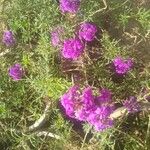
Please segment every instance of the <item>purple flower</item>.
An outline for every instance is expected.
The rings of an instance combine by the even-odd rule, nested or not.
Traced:
[[[84,103],[84,107],[88,108],[93,106],[94,105],[94,101],[95,97],[92,92],[92,88],[90,87],[88,87],[84,89],[82,93],[82,100],[80,100]]]
[[[91,111],[93,111],[95,108],[95,103],[94,101],[95,97],[92,92],[92,88],[90,87],[85,88],[82,92],[82,94],[80,100],[82,105],[81,109],[76,112],[76,118],[80,120],[81,121],[86,121]]]
[[[100,96],[97,97],[97,100],[99,104],[107,103],[111,102],[112,98],[112,93],[107,89],[102,89],[100,92]]]
[[[68,39],[64,41],[62,52],[63,57],[66,58],[75,60],[76,59],[82,54],[84,49],[84,45],[80,40],[75,38],[76,39],[72,38],[70,39]]]
[[[88,118],[89,123],[93,125],[94,126],[96,130],[101,131],[110,127],[112,127],[113,123],[113,119],[112,121],[109,117],[113,110],[112,108],[114,107],[106,106],[100,106],[102,107],[96,107],[98,108],[94,111],[92,112],[91,113]]]
[[[111,105],[107,103],[104,105],[97,105],[95,102],[95,98],[97,97],[93,95],[92,88],[90,87],[85,88],[81,93],[78,86],[73,86],[70,90],[61,97],[61,103],[65,110],[67,115],[72,118],[76,119],[80,121],[85,121],[94,126],[95,129],[101,131],[110,127],[113,125],[113,119],[112,121],[109,117],[112,112],[114,109],[113,105]],[[104,99],[105,100],[111,99],[111,95],[109,91],[105,89],[104,88],[101,92]]]
[[[58,27],[54,29],[51,33],[51,42],[54,47],[56,47],[60,45],[61,41],[61,37],[60,37],[63,32],[64,31],[62,27]]]
[[[81,121],[86,121],[88,116],[89,116],[89,111],[85,111],[87,110],[83,108],[75,112],[75,115],[76,119],[80,120]]]
[[[123,104],[129,112],[130,113],[134,113],[140,111],[140,106],[138,102],[137,103],[137,98],[133,96],[130,96],[129,99],[125,100]]]
[[[120,75],[124,75],[125,74],[129,71],[130,71],[133,65],[133,63],[132,59],[128,59],[124,60],[123,58],[119,57],[118,57],[113,60],[113,64],[115,68],[116,73]]]
[[[80,95],[79,91],[79,87],[78,86],[74,86],[70,88],[68,92],[63,95],[60,100],[63,107],[65,108],[66,114],[67,115],[70,117],[75,118],[75,108],[76,104],[78,101]]]
[[[10,47],[8,46],[13,46],[15,43],[15,39],[12,31],[6,30],[8,31],[4,31],[2,42],[7,46]]]
[[[21,79],[23,77],[24,73],[24,71],[20,64],[17,64],[13,65],[11,68],[10,66],[9,73],[9,77],[10,75],[13,79],[14,80],[16,81]]]
[[[113,120],[111,119],[105,119],[105,121],[100,122],[102,121],[96,122],[95,122],[94,126],[95,130],[99,131],[103,131],[107,129],[112,127],[113,125]]]
[[[60,4],[60,9],[64,14],[64,12],[75,13],[79,10],[80,4],[80,0],[59,0]]]
[[[74,117],[74,110],[75,112],[74,107],[74,102],[70,99],[68,98],[68,94],[64,94],[61,98],[61,103],[64,108],[65,108],[66,114],[70,117]]]
[[[81,26],[80,24],[79,35],[80,38],[85,40],[86,41],[93,41],[96,36],[97,30],[98,32],[96,25],[92,24],[93,23],[85,22],[87,23],[83,23]]]

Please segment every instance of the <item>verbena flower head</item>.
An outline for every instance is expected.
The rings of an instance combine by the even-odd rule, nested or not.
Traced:
[[[115,68],[116,73],[120,75],[124,75],[125,74],[129,71],[130,71],[133,65],[133,63],[132,59],[126,59],[126,60],[120,57],[118,57],[113,60],[113,64]]]
[[[109,117],[113,110],[114,109],[112,105],[97,105],[95,101],[96,97],[97,96],[93,95],[92,88],[90,87],[85,88],[81,94],[79,87],[73,86],[75,87],[70,88],[70,90],[61,97],[61,103],[64,108],[66,112],[66,115],[72,118],[76,119],[80,121],[85,121],[92,125],[93,125],[96,130],[101,130],[101,131],[110,127],[113,125],[113,122]],[[105,94],[108,92],[106,89],[101,91],[105,99],[106,97],[110,98],[112,96]]]
[[[65,109],[66,114],[70,117],[74,117],[74,102],[68,98],[68,94],[64,94],[61,98],[61,103],[62,105]]]
[[[112,93],[107,89],[103,89],[101,90],[100,91],[100,96],[97,97],[97,100],[99,104],[107,103],[111,102],[112,98]]]
[[[82,92],[82,97],[81,101],[83,102],[85,107],[88,108],[93,106],[94,105],[94,101],[95,97],[93,94],[92,89],[91,87],[89,87],[85,88]]]
[[[80,0],[59,0],[60,4],[60,9],[64,14],[64,12],[75,13],[79,10],[80,4]]]
[[[87,22],[80,25],[79,33],[79,37],[84,40],[87,41],[93,41],[96,36],[97,30],[98,32],[96,25],[95,25],[92,23]]]
[[[7,46],[13,46],[15,43],[15,38],[12,31],[8,30],[6,31],[4,31],[3,36],[2,42]]]
[[[140,111],[140,106],[138,102],[137,103],[137,98],[133,96],[130,96],[129,99],[125,100],[123,104],[125,107],[129,112],[130,113],[134,113]]]
[[[91,112],[91,113],[88,118],[88,121],[94,126],[96,130],[101,131],[110,127],[112,127],[113,123],[113,119],[112,121],[109,117],[110,115],[113,111],[112,107],[113,108],[114,107],[108,106],[100,106],[102,107],[98,107],[94,110],[96,111]]]
[[[66,93],[62,96],[60,100],[62,105],[65,109],[66,114],[70,117],[76,118],[75,117],[75,105],[78,101],[80,95],[79,92],[79,88],[78,86],[74,86],[70,88],[67,93]]]
[[[54,47],[59,46],[61,42],[61,37],[60,37],[63,32],[64,31],[62,27],[58,27],[54,29],[51,33],[51,42]]]
[[[12,79],[16,81],[22,79],[23,75],[24,75],[24,71],[20,64],[16,64],[12,66],[11,66],[9,70],[9,76],[13,78]]]
[[[76,118],[80,120],[81,121],[86,121],[88,116],[89,116],[90,112],[94,110],[92,109],[95,109],[95,103],[94,99],[95,101],[95,96],[93,95],[92,88],[90,87],[85,88],[82,92],[82,96],[81,94],[80,99],[81,103],[79,103],[83,106],[76,112]]]
[[[84,49],[84,44],[81,42],[82,41],[76,38],[73,38],[65,40],[63,45],[62,54],[64,58],[71,59],[75,60],[76,59],[83,53]]]

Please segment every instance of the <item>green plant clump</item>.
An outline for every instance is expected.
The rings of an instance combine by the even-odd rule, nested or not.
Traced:
[[[0,0],[0,105],[0,150],[82,150],[150,150],[150,117],[149,113],[150,109],[150,41],[150,2],[147,0],[115,0],[111,1],[105,0],[69,0]],[[83,95],[81,91],[89,86],[93,92],[95,105],[102,105],[102,107],[113,105],[114,109],[109,115],[108,120],[103,121],[99,119],[99,125],[94,123],[89,119],[90,113],[86,119],[79,119],[79,110],[83,109]],[[96,100],[99,98],[99,91],[108,89],[111,94],[111,103],[107,96],[104,106]],[[78,92],[78,105],[69,103],[75,103],[75,95],[66,93],[74,84],[81,89]],[[131,96],[135,97],[137,101],[133,104],[129,103]],[[86,105],[90,107],[89,96],[87,92],[87,101]],[[113,125],[110,125],[107,121],[113,119]],[[104,111],[97,114],[103,116]],[[68,113],[73,109],[72,115]],[[111,126],[106,127],[106,122]],[[85,112],[81,115],[85,116],[87,112]],[[105,126],[102,131],[102,125]],[[86,26],[89,22],[90,26]],[[82,103],[79,102],[82,98]],[[100,127],[101,122],[103,123]]]

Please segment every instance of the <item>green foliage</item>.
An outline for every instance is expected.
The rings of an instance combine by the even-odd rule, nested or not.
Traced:
[[[150,10],[147,10],[143,8],[139,8],[139,9],[136,15],[137,20],[139,21],[142,26],[142,28],[146,31],[150,30],[150,21],[149,23],[150,17]]]
[[[108,60],[108,62],[112,61],[115,57],[120,56],[125,57],[129,56],[128,52],[123,46],[122,49],[119,45],[119,41],[113,40],[115,39],[111,40],[110,39],[110,38],[108,34],[106,33],[104,33],[103,36],[102,40],[102,44],[104,48],[103,47],[102,51],[104,58]]]
[[[36,42],[39,37],[40,34],[43,33],[47,32],[50,28],[51,26],[55,25],[60,22],[60,14],[57,2],[46,0],[42,1],[38,0],[32,0],[34,1],[29,0],[25,1],[21,0],[14,0],[14,2],[13,0],[7,9],[6,7],[6,11],[8,15],[8,20],[9,26],[16,32],[14,33],[18,33],[22,40],[22,42]],[[53,19],[54,17],[55,19],[55,20]]]
[[[31,78],[29,82],[31,81],[31,85],[36,91],[36,92],[41,94],[41,96],[48,95],[46,96],[52,97],[52,98],[57,100],[67,89],[70,85],[68,82],[62,79],[56,78],[52,76],[47,76],[49,77],[43,76],[38,76],[35,78]]]
[[[141,27],[139,26],[141,31],[144,31],[146,33],[149,29],[150,31],[150,22],[149,24],[150,16],[150,10],[148,10],[144,8],[140,8],[135,11],[137,12],[132,11],[134,10],[128,9],[130,10],[125,10],[125,12],[124,12],[120,14],[119,13],[119,17],[118,19],[120,24],[125,28],[128,26],[129,22],[134,22],[135,19],[139,24],[140,22]]]
[[[138,95],[143,87],[150,89],[149,45],[148,45],[150,25],[150,10],[144,7],[142,3],[138,4],[133,1],[119,0],[108,1],[100,0],[88,1],[82,0],[80,9],[77,15],[67,14],[61,14],[59,8],[59,4],[57,0],[2,0],[0,3],[0,40],[4,29],[8,28],[14,31],[17,43],[13,48],[7,48],[0,42],[0,53],[8,50],[9,52],[3,56],[0,55],[0,129],[0,149],[29,150],[63,150],[77,150],[149,150],[150,121],[147,114],[140,113],[130,118],[125,118],[119,125],[119,119],[113,128],[102,132],[95,132],[89,125],[85,124],[81,130],[71,122],[67,122],[65,117],[60,110],[58,106],[58,102],[62,94],[72,85],[71,80],[66,74],[61,72],[62,60],[60,56],[60,48],[55,48],[51,46],[50,40],[50,33],[55,27],[60,26],[64,27],[64,32],[62,35],[62,39],[75,36],[76,27],[82,22],[87,21],[94,21],[102,30],[102,38],[97,39],[100,45],[96,47],[92,45],[89,49],[100,54],[96,60],[89,58],[85,58],[85,62],[79,64],[81,71],[85,76],[88,84],[96,88],[107,88],[111,90],[113,94],[113,101],[121,104],[123,100],[132,95]],[[38,137],[35,132],[26,132],[27,127],[33,124],[44,112],[47,101],[52,103],[49,112],[50,117],[47,121],[42,129],[59,135],[62,139],[58,140],[48,137]],[[121,80],[114,78],[114,74],[111,70],[112,61],[117,55],[126,58],[132,57],[135,63],[133,69]],[[15,63],[21,63],[26,72],[26,76],[18,82],[13,81],[8,74],[8,68]],[[85,81],[81,81],[79,85],[85,85]],[[49,100],[45,100],[47,96]]]

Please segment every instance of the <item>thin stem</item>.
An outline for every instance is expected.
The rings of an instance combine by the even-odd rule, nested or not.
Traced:
[[[80,150],[82,150],[85,144],[85,142],[87,138],[88,133],[89,133],[92,128],[92,126],[90,126],[88,130],[87,130],[82,143],[81,148]]]
[[[108,6],[107,5],[106,0],[102,0],[104,5],[104,7],[96,11],[89,15],[89,17],[91,17],[98,13],[104,11],[102,10],[106,10]]]
[[[51,137],[56,139],[60,139],[60,136],[57,135],[47,131],[40,131],[42,132],[37,132],[36,135],[39,136]]]
[[[107,3],[106,0],[102,0],[104,5],[104,7],[100,9],[99,9],[88,16],[87,19],[86,19],[83,21],[78,24],[81,24],[87,21],[89,17],[93,17],[94,15],[107,9],[108,5],[107,7]],[[76,25],[73,26],[73,27],[74,28]]]
[[[146,139],[146,143],[150,142],[149,141],[150,135],[150,114],[149,116],[149,120],[147,130]]]

